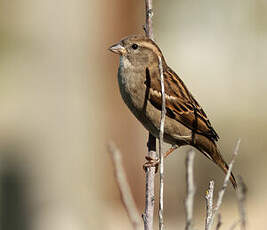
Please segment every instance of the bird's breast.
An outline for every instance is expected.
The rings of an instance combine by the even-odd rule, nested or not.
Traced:
[[[118,72],[118,80],[121,94],[124,101],[131,110],[138,110],[134,112],[136,116],[137,111],[142,112],[145,101],[145,93],[146,89],[145,82],[145,68],[144,71],[137,70],[129,63],[128,62],[130,61],[121,61],[120,64]]]

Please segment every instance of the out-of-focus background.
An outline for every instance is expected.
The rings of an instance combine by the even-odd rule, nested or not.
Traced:
[[[144,205],[144,174],[142,167],[146,150],[147,133],[128,110],[120,98],[116,77],[118,57],[108,51],[108,47],[127,35],[141,33],[144,20],[144,1],[74,0],[64,1],[18,0],[12,1],[0,0],[0,223],[0,230],[42,230],[129,229],[130,225],[121,201],[113,174],[113,169],[106,145],[109,140],[114,140],[123,154],[123,161],[138,209],[142,213]],[[154,35],[169,64],[181,77],[205,109],[221,138],[219,144],[225,158],[229,161],[238,137],[242,139],[240,151],[234,170],[236,174],[242,175],[248,187],[248,193],[246,205],[249,229],[264,229],[266,225],[267,189],[266,173],[267,151],[267,108],[266,104],[267,90],[267,2],[263,0],[254,1],[248,0],[227,1],[211,0],[196,1],[180,0],[158,1],[154,0]],[[165,161],[165,213],[166,229],[182,229],[184,225],[185,173],[184,161],[187,148],[180,148]],[[199,229],[203,229],[205,210],[204,196],[210,179],[215,179],[216,192],[224,180],[221,171],[201,154],[197,154],[195,165],[195,180],[197,187],[195,210],[195,224]],[[229,186],[221,211],[223,224],[222,229],[228,229],[231,224],[238,219],[238,209],[234,190]]]

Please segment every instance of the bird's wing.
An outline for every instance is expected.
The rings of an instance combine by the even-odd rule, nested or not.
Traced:
[[[201,107],[188,90],[180,78],[170,68],[166,66],[163,70],[166,104],[166,115],[171,118],[176,120],[181,123],[194,132],[201,134],[210,138],[215,141],[217,141],[219,137],[216,132],[213,128],[207,116]],[[146,68],[147,79],[146,84],[149,89],[149,100],[153,106],[159,110],[161,110],[162,101],[161,96],[161,92],[160,77],[158,69],[154,68]]]

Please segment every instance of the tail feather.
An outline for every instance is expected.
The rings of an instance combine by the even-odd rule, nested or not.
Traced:
[[[207,157],[215,163],[223,170],[226,175],[227,173],[229,168],[227,164],[220,153],[215,143],[215,142],[204,136],[198,134],[195,138],[195,147],[199,150]],[[237,188],[237,184],[234,176],[233,173],[231,173],[230,180],[235,190]]]

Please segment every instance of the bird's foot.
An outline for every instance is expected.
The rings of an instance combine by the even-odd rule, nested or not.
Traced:
[[[159,160],[158,158],[155,159],[149,156],[147,156],[145,157],[147,161],[144,163],[143,168],[146,172],[148,168],[155,167],[155,172],[156,174],[158,170]]]
[[[171,153],[179,147],[178,145],[172,145],[172,147],[168,149],[168,151],[164,154],[164,158],[168,157]]]

